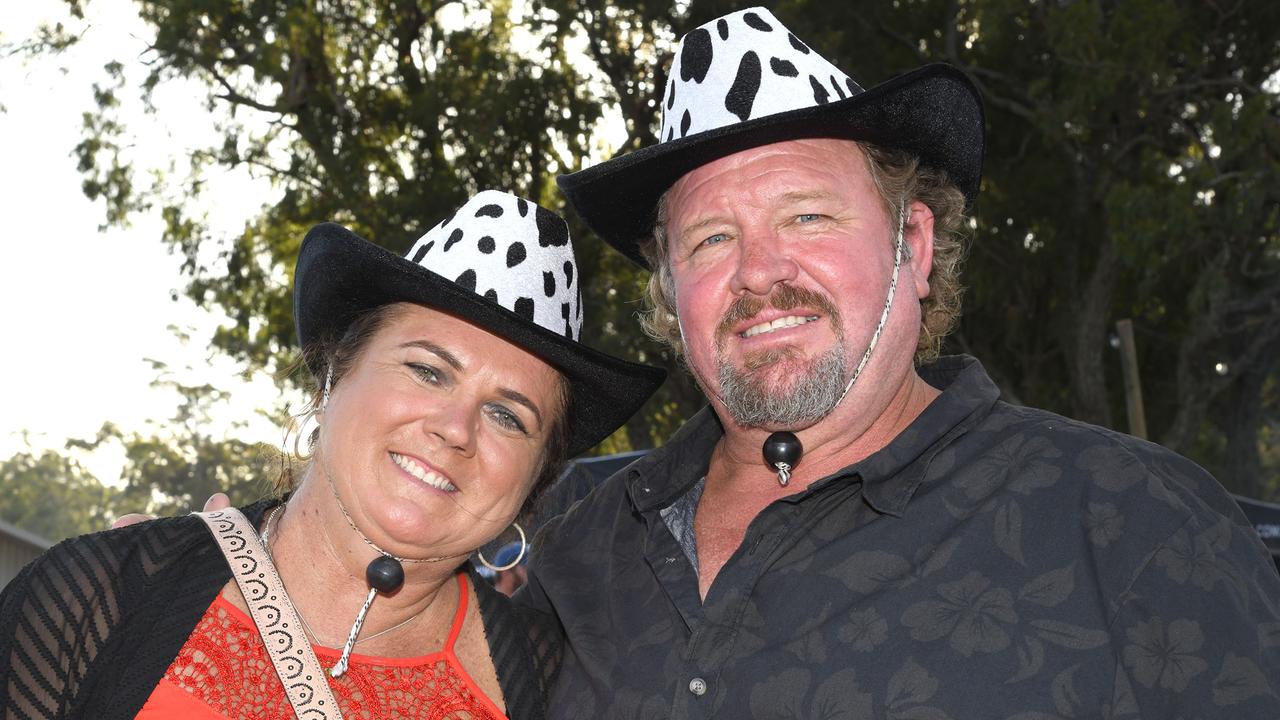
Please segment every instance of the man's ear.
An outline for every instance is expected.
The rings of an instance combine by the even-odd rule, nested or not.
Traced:
[[[912,269],[917,297],[922,300],[930,294],[929,279],[932,267],[934,228],[934,216],[928,205],[916,199],[908,207],[909,216],[904,227],[904,242],[911,253],[909,263]]]

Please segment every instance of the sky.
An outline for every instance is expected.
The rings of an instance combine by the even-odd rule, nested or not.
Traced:
[[[149,387],[157,375],[147,358],[183,370],[182,379],[205,381],[232,393],[232,401],[216,410],[214,434],[232,433],[248,440],[275,441],[280,433],[253,410],[273,404],[279,396],[269,377],[242,380],[243,367],[210,352],[207,341],[223,318],[201,310],[181,295],[180,258],[170,255],[161,241],[161,224],[155,213],[135,216],[129,228],[100,231],[105,207],[85,198],[72,151],[81,136],[82,113],[93,108],[92,84],[104,79],[103,64],[117,58],[129,65],[143,53],[146,31],[128,0],[95,0],[87,4],[90,25],[81,42],[61,57],[30,62],[17,56],[0,57],[0,203],[7,230],[0,275],[0,459],[25,449],[62,448],[67,438],[91,438],[106,420],[126,430],[150,434],[147,420],[171,418],[179,400],[174,392]],[[212,135],[212,125],[198,88],[169,84],[156,93],[156,115],[146,116],[134,92],[126,91],[123,115],[136,137],[131,150],[142,167],[163,167]],[[208,197],[217,204],[214,233],[236,232],[275,193],[269,184],[241,173],[212,174]],[[61,0],[0,3],[0,43],[20,43],[42,22],[66,18]],[[118,480],[122,456],[117,447],[83,458],[88,468],[104,483]],[[171,327],[191,336],[185,345]],[[230,429],[237,420],[250,423],[245,428]]]

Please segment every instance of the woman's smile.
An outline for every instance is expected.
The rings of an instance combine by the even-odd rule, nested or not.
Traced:
[[[388,453],[394,464],[416,479],[421,481],[430,487],[445,492],[457,492],[458,488],[443,475],[426,467],[411,457],[393,452]]]

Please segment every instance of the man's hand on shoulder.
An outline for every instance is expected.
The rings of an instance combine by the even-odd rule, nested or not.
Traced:
[[[155,516],[141,513],[129,513],[118,518],[112,523],[111,528],[116,529],[155,519]],[[203,509],[206,512],[225,509],[231,506],[230,498],[224,493],[215,493],[205,503]]]

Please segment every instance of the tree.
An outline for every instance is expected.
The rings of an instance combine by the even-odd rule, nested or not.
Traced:
[[[1280,370],[1280,246],[1276,210],[1280,192],[1280,114],[1275,77],[1280,68],[1280,6],[1267,3],[1213,3],[1146,0],[1029,3],[1000,0],[920,0],[893,4],[845,5],[793,2],[777,10],[824,51],[853,61],[846,65],[867,85],[928,61],[945,61],[965,69],[980,87],[988,117],[983,189],[976,208],[964,319],[949,348],[977,354],[1000,383],[1006,397],[1110,427],[1124,427],[1118,364],[1107,339],[1117,319],[1132,318],[1136,324],[1151,437],[1210,466],[1230,488],[1253,495],[1280,491],[1275,467],[1264,480],[1259,460],[1259,427],[1280,410],[1263,404],[1262,386]]]
[[[126,512],[143,512],[159,515],[183,515],[200,506],[213,492],[226,492],[234,504],[245,505],[269,494],[286,461],[282,450],[232,437],[216,437],[210,433],[212,408],[228,400],[229,394],[208,384],[191,385],[181,382],[163,363],[152,362],[158,374],[152,385],[173,388],[181,399],[172,418],[162,422],[152,422],[151,433],[125,433],[108,421],[93,438],[68,440],[65,453],[52,450],[21,452],[0,463],[0,518],[51,540],[108,529],[113,519]],[[78,458],[84,453],[117,443],[124,451],[125,461],[119,479],[123,486],[106,486],[85,468]],[[281,411],[274,419],[286,428],[289,418]]]
[[[245,505],[271,493],[274,479],[279,476],[288,460],[282,450],[258,443],[247,442],[232,435],[217,437],[211,434],[211,412],[216,405],[229,400],[229,394],[207,383],[187,384],[177,379],[163,363],[151,361],[158,374],[152,385],[173,389],[181,398],[173,416],[165,421],[151,421],[150,433],[124,433],[110,423],[106,423],[93,440],[74,441],[68,444],[76,449],[93,450],[105,443],[119,443],[124,450],[125,462],[120,479],[125,486],[113,496],[113,506],[123,512],[145,512],[156,515],[182,515],[202,506],[206,498],[217,492],[226,492],[234,505]],[[283,427],[288,427],[288,417],[276,417]]]
[[[1280,243],[1276,212],[1280,147],[1277,94],[1263,87],[1280,68],[1274,29],[1280,20],[1277,7],[1265,4],[1136,2],[1027,6],[1009,14],[958,16],[956,25],[987,28],[989,36],[966,63],[983,85],[989,107],[993,155],[1006,161],[988,164],[988,199],[976,242],[974,282],[990,290],[1009,288],[1009,266],[1031,266],[1038,280],[1014,282],[1015,311],[1011,313],[1007,293],[978,292],[963,336],[994,351],[1000,344],[978,338],[985,319],[1017,313],[1009,336],[1035,337],[1037,324],[1045,329],[1019,365],[1006,363],[1006,376],[1018,378],[1028,402],[1053,401],[1038,365],[1049,364],[1071,393],[1055,406],[1084,419],[1119,428],[1118,364],[1107,348],[1107,335],[1115,320],[1130,316],[1141,330],[1141,362],[1153,439],[1202,461],[1234,490],[1261,495],[1257,444],[1262,383],[1280,368]],[[1214,447],[1215,438],[1227,438],[1226,447]]]
[[[117,116],[120,93],[126,90],[122,64],[109,64],[96,92],[97,112],[86,113],[85,138],[76,149],[89,197],[105,199],[109,223],[123,223],[137,210],[157,206],[167,222],[163,241],[186,258],[187,294],[203,306],[224,311],[235,321],[219,330],[214,343],[231,356],[270,371],[288,366],[296,355],[289,292],[299,242],[310,225],[333,219],[398,252],[470,194],[484,188],[507,188],[553,209],[563,209],[553,181],[556,173],[577,168],[588,151],[603,105],[591,92],[602,87],[576,70],[568,45],[577,28],[549,9],[514,11],[509,3],[373,1],[326,3],[258,0],[238,3],[138,2],[139,12],[157,33],[147,55],[148,75],[140,90],[145,97],[170,77],[194,78],[207,86],[209,109],[220,117],[221,138],[196,153],[190,177],[168,179],[159,189],[141,186],[123,148],[133,139]],[[588,335],[605,348],[639,357],[631,315],[641,282],[639,271],[594,247],[580,259],[587,306],[604,310],[588,316]],[[271,179],[282,195],[236,237],[212,237],[202,218],[191,215],[189,200],[202,190],[201,170],[211,165],[248,168]],[[642,417],[604,446],[607,451],[651,444],[657,431]],[[659,430],[670,429],[679,413],[659,399],[650,415],[671,417]],[[51,43],[60,47],[75,39],[66,31]],[[688,394],[693,385],[677,383]]]
[[[37,453],[33,451],[21,452],[0,463],[0,515],[5,521],[52,541],[107,528],[114,515],[115,491],[104,486],[73,457],[50,449]]]
[[[1278,491],[1280,469],[1261,464],[1276,453],[1258,448],[1280,417],[1274,391],[1280,355],[1280,235],[1277,231],[1280,149],[1276,87],[1280,4],[1243,2],[932,0],[847,4],[789,0],[774,7],[787,24],[867,86],[928,61],[943,60],[963,68],[979,85],[987,110],[987,152],[982,194],[976,206],[966,315],[950,347],[980,356],[1008,398],[1123,429],[1117,362],[1106,341],[1116,319],[1135,320],[1152,437],[1210,467],[1233,489],[1259,495]],[[641,1],[555,0],[533,6],[471,2],[248,0],[224,4],[146,0],[139,10],[155,30],[143,95],[173,77],[200,80],[223,135],[197,155],[196,173],[181,182],[197,195],[203,166],[250,167],[270,177],[283,196],[233,238],[212,238],[199,217],[137,185],[120,149],[129,131],[115,116],[114,103],[124,88],[120,66],[109,66],[79,152],[89,195],[106,198],[110,223],[156,201],[169,223],[164,240],[187,258],[188,295],[235,318],[215,339],[221,349],[258,367],[281,368],[294,353],[288,284],[300,236],[311,223],[334,218],[397,250],[474,189],[511,188],[555,209],[562,205],[551,184],[555,173],[579,168],[597,149],[596,131],[606,117],[620,116],[628,136],[624,150],[653,144],[663,70],[678,35],[726,10],[722,4],[692,0],[682,7]],[[639,334],[632,317],[646,276],[597,242],[578,243],[590,333],[604,349],[676,367],[673,360]],[[689,377],[679,371],[642,414],[601,449],[616,450],[656,443],[701,402]],[[67,41],[69,31],[45,36],[51,48]]]

